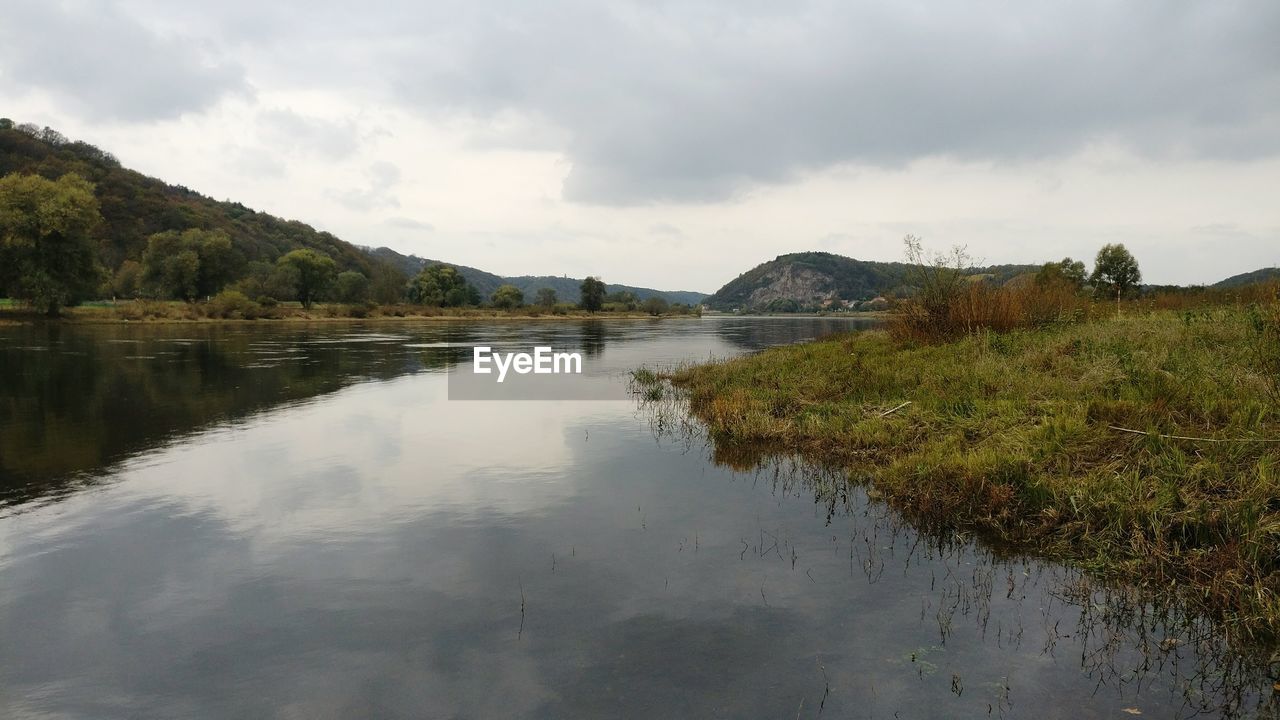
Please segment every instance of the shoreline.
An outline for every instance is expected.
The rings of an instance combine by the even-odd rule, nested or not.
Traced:
[[[0,326],[41,325],[116,325],[231,324],[239,325],[270,324],[401,322],[423,321],[428,322],[487,321],[533,322],[556,321],[609,320],[666,320],[699,319],[697,314],[673,314],[656,316],[641,312],[627,313],[515,313],[478,311],[470,314],[452,313],[432,315],[424,314],[380,314],[368,316],[291,314],[274,317],[240,318],[198,317],[147,317],[132,319],[113,315],[111,309],[73,309],[58,317],[47,317],[41,314],[0,311]]]
[[[289,307],[283,308],[280,315],[256,317],[165,316],[157,315],[132,318],[118,315],[127,305],[113,306],[95,306],[66,308],[59,317],[48,317],[39,313],[8,307],[0,307],[0,326],[51,324],[74,325],[117,325],[204,324],[404,322],[409,321],[449,322],[482,320],[527,322],[593,320],[671,320],[708,318],[858,320],[884,320],[889,314],[885,312],[860,312],[823,314],[805,313],[724,313],[712,311],[655,315],[638,311],[613,311],[592,313],[577,310],[564,312],[515,312],[481,309],[445,309],[433,314],[410,311],[401,314],[379,312],[375,309],[365,316],[326,314]],[[188,312],[201,306],[172,303],[173,313]],[[330,306],[339,312],[350,311],[344,306]]]

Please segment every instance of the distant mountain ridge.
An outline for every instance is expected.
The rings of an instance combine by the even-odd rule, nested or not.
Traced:
[[[786,254],[754,267],[728,283],[703,301],[707,307],[719,310],[749,309],[754,310],[799,310],[818,309],[836,302],[853,302],[870,300],[880,295],[904,289],[911,266],[905,263],[865,261],[831,253],[814,251]],[[1003,283],[1019,275],[1038,270],[1038,265],[1011,265],[974,268],[969,273],[975,276],[990,276],[994,281]]]
[[[542,288],[554,289],[560,302],[578,303],[580,296],[580,285],[583,279],[560,276],[501,276],[472,267],[400,253],[387,247],[364,249],[372,257],[395,265],[408,275],[413,276],[425,267],[436,264],[444,264],[454,268],[487,299],[500,285],[511,284],[521,289],[527,302],[532,302],[538,290]],[[668,291],[611,283],[606,283],[606,293],[629,291],[640,300],[656,296],[673,303],[696,305],[702,302],[708,295],[694,291]]]
[[[1222,288],[1226,289],[1240,287],[1256,283],[1276,280],[1280,281],[1280,268],[1273,267],[1271,268],[1264,268],[1250,272],[1236,275],[1225,279],[1213,285],[1214,288]]]

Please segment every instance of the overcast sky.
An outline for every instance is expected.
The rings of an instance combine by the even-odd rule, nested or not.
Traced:
[[[711,292],[749,267],[787,251],[825,250],[863,259],[898,260],[908,231],[940,248],[962,243],[986,263],[1039,262],[1067,255],[1089,259],[1104,242],[1123,242],[1137,255],[1148,282],[1204,283],[1280,262],[1280,2],[1150,0],[1081,2],[581,2],[577,0],[338,1],[0,0],[0,115],[55,128],[115,153],[125,165],[177,184],[317,226],[351,241],[479,267],[500,274],[597,274],[612,282]]]

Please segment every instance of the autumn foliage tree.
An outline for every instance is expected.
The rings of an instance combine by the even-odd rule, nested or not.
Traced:
[[[11,174],[0,179],[0,290],[24,300],[48,315],[57,315],[62,307],[76,303],[90,295],[101,283],[104,273],[97,260],[97,246],[92,233],[102,220],[92,184],[75,174],[67,174],[54,181],[37,175]]]

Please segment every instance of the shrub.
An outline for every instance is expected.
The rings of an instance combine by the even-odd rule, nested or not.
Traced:
[[[644,301],[641,305],[641,309],[650,315],[655,316],[661,315],[669,310],[669,303],[663,298],[656,296],[651,296]]]
[[[226,290],[213,297],[206,305],[205,309],[207,317],[227,319],[253,319],[258,316],[259,306],[242,293],[235,290]]]
[[[1084,320],[1090,315],[1091,305],[1069,278],[1050,276],[1039,278],[1035,282],[995,286],[983,279],[964,274],[970,262],[964,247],[956,247],[949,253],[927,257],[918,238],[907,236],[907,257],[914,267],[907,277],[915,289],[914,294],[900,303],[889,323],[889,331],[899,341],[939,342],[980,331],[1007,332],[1017,329]]]

